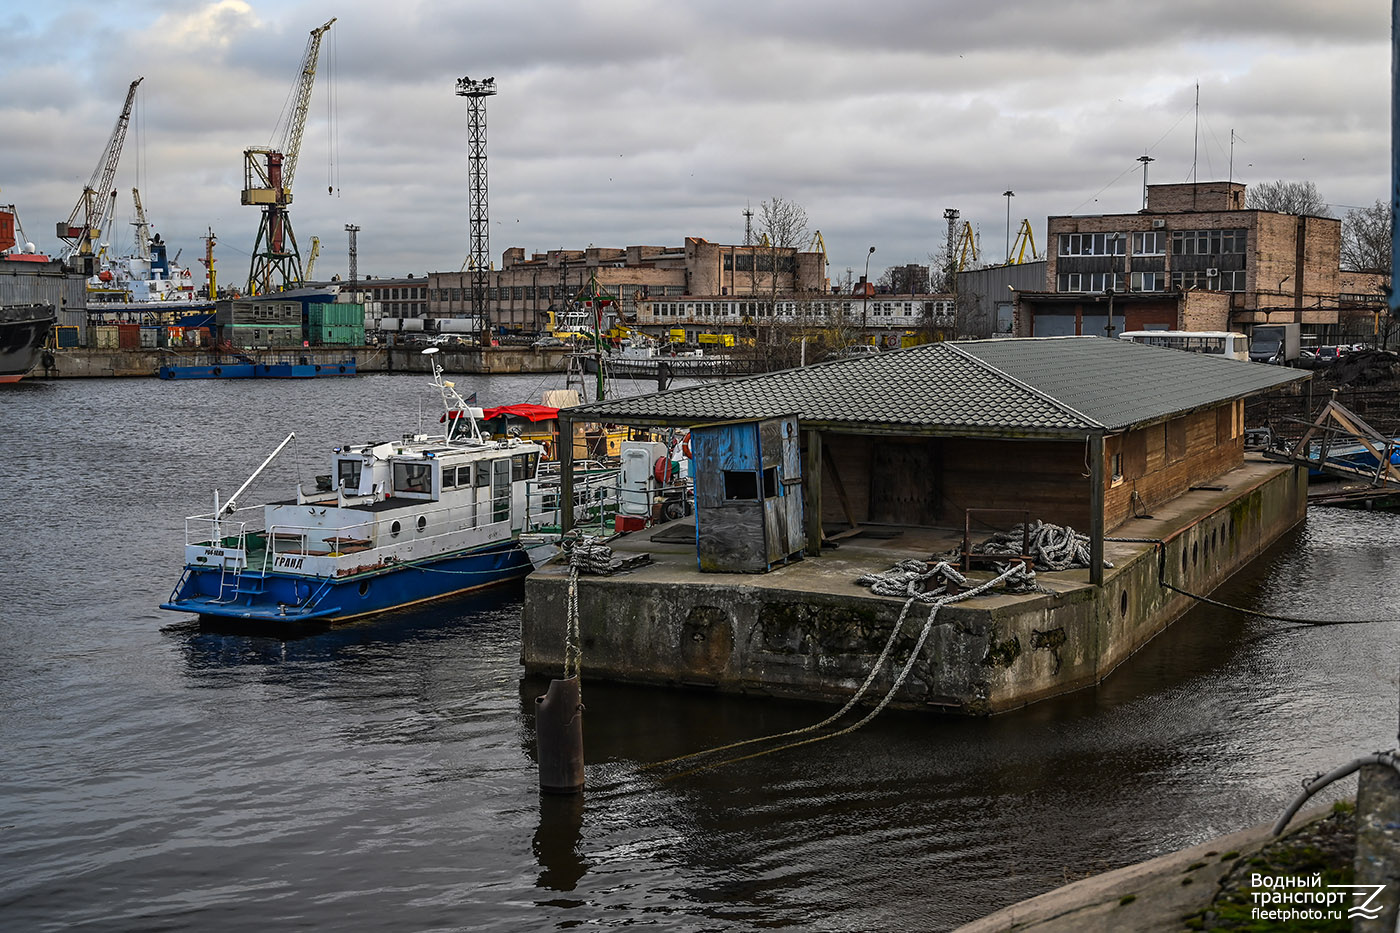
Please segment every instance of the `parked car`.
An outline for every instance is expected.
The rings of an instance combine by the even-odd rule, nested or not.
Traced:
[[[1347,350],[1341,347],[1335,346],[1321,346],[1317,348],[1315,360],[1315,367],[1318,368],[1329,366],[1334,363],[1346,354]]]

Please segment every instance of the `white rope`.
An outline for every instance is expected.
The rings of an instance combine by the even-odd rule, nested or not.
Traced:
[[[577,585],[579,569],[577,564],[570,569],[567,597],[567,617],[564,657],[564,679],[580,675],[582,658],[579,619]]]
[[[1027,556],[1032,558],[1039,569],[1055,571],[1089,567],[1091,563],[1089,536],[1078,533],[1070,526],[1060,526],[1036,520],[1029,525],[1028,533],[1020,523],[1008,531],[995,533],[974,548],[973,553],[996,556]],[[1028,538],[1027,553],[1022,555],[1022,540]],[[1105,560],[1104,567],[1113,568],[1112,563]]]
[[[754,738],[653,763],[645,767],[656,768],[697,757],[761,742],[793,737],[817,731],[837,721],[858,704],[883,668],[902,630],[910,608],[916,601],[930,603],[932,607],[915,644],[894,683],[872,711],[853,724],[831,732],[691,769],[671,776],[667,780],[783,750],[823,741],[853,732],[867,724],[888,706],[902,688],[923,650],[926,640],[933,630],[938,612],[943,606],[976,597],[1004,583],[1033,585],[1034,573],[1021,562],[1013,562],[995,577],[970,589],[954,594],[946,594],[946,582],[936,590],[922,591],[917,586],[938,576],[963,586],[965,578],[944,561],[930,567],[919,561],[902,561],[886,573],[862,575],[857,582],[870,586],[877,595],[907,595],[907,599],[883,649],[862,685],[840,710],[818,723],[790,731]],[[877,588],[903,587],[899,592],[880,593]]]

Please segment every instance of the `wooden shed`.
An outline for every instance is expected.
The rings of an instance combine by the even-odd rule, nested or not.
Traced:
[[[699,569],[712,572],[764,572],[799,555],[806,546],[802,493],[801,452],[796,414],[779,417],[694,427],[691,433],[697,524],[697,554]]]

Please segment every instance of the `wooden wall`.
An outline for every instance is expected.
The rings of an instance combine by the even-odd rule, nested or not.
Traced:
[[[848,524],[837,486],[838,477],[856,522],[961,527],[967,508],[1027,509],[1036,518],[1087,532],[1089,525],[1089,455],[1084,440],[1066,441],[956,438],[894,438],[863,435],[823,434],[822,523],[827,529]],[[1111,530],[1137,513],[1143,514],[1195,486],[1207,483],[1239,465],[1243,456],[1243,401],[1238,401],[1105,439],[1105,529]],[[891,503],[898,503],[901,521],[892,520]]]
[[[1206,483],[1239,465],[1243,458],[1243,399],[1127,433],[1108,437],[1105,441],[1105,526],[1110,530],[1133,516],[1133,492],[1138,494],[1137,513],[1142,514],[1188,490],[1192,486]],[[1120,455],[1121,473],[1115,477],[1115,455]]]

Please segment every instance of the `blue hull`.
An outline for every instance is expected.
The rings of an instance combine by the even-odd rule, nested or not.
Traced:
[[[278,624],[332,624],[519,579],[533,568],[525,551],[516,542],[505,542],[466,552],[335,578],[318,578],[248,570],[236,575],[205,567],[187,566],[169,601],[160,605],[163,609],[195,613],[201,616]]]
[[[164,365],[160,367],[158,375],[163,380],[211,379],[280,378],[314,378],[336,376],[352,376],[357,374],[357,365],[354,359],[331,363],[315,364],[285,363],[236,363],[200,365]]]

